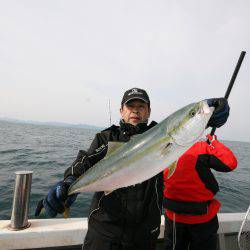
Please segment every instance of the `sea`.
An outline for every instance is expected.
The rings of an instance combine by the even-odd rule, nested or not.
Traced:
[[[31,192],[29,208],[29,218],[35,218],[34,213],[38,202],[46,196],[48,189],[63,178],[64,170],[70,166],[75,159],[79,150],[88,148],[94,136],[98,131],[94,129],[88,129],[72,127],[64,127],[43,125],[25,124],[0,121],[0,220],[7,220],[11,218],[12,205],[16,171],[27,170],[33,171]],[[250,204],[250,143],[237,141],[222,141],[236,154],[238,161],[238,168],[230,173],[214,172],[220,187],[220,192],[216,195],[222,204],[220,212],[226,213],[231,212],[245,212]],[[93,194],[80,193],[71,208],[70,217],[87,217],[91,200]]]

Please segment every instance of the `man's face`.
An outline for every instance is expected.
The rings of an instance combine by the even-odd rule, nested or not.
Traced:
[[[150,109],[148,106],[148,104],[139,99],[135,99],[128,102],[120,109],[120,112],[121,116],[125,123],[129,123],[133,125],[137,125],[139,123],[144,122],[149,118],[151,110]]]

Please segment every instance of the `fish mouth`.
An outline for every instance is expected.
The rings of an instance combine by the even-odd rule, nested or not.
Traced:
[[[199,113],[202,114],[209,116],[209,118],[210,118],[215,108],[213,107],[209,107],[209,105],[208,105],[206,100],[202,100],[204,101],[201,101]]]

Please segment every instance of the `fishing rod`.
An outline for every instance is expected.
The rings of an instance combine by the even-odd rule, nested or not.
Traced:
[[[242,51],[239,58],[236,66],[230,81],[229,85],[225,94],[224,98],[228,99],[229,96],[233,86],[238,73],[241,66],[241,65],[246,53],[245,51]],[[213,127],[210,134],[213,135],[214,135],[215,131],[216,131],[216,127]]]

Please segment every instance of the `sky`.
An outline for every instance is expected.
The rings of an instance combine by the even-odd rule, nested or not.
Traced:
[[[118,124],[120,118],[119,111],[122,95],[128,88],[137,87],[146,89],[150,97],[152,105],[151,120],[160,121],[176,110],[190,103],[207,98],[224,96],[241,51],[247,52],[229,99],[231,109],[228,121],[223,127],[217,130],[218,137],[222,139],[250,142],[250,118],[249,114],[250,90],[250,14],[250,1],[220,0],[201,1],[151,0],[84,0],[74,1],[36,0],[8,1],[0,0],[0,116],[25,120],[52,121],[89,124],[101,127],[109,127],[109,99],[110,101],[112,123]]]

